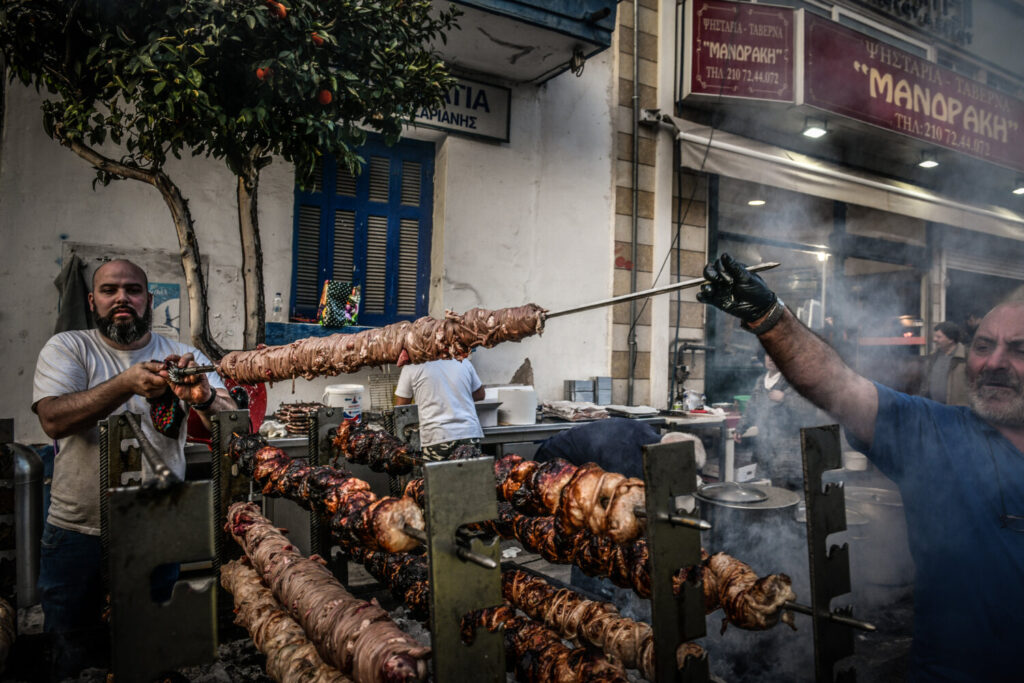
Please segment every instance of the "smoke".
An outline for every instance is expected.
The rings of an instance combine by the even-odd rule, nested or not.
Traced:
[[[865,495],[856,494],[848,503],[848,530],[828,537],[827,546],[850,544],[851,592],[834,598],[831,608],[852,605],[854,617],[871,621],[880,627],[876,635],[856,631],[854,656],[842,664],[856,668],[859,682],[892,680],[893,671],[903,665],[910,642],[910,585],[912,573],[901,506],[895,505],[872,505],[863,513]],[[795,507],[757,511],[717,508],[706,514],[715,525],[703,541],[709,552],[724,551],[747,563],[760,576],[781,573],[789,575],[799,603],[812,604],[805,518]],[[782,623],[767,631],[745,631],[728,624],[724,634],[720,633],[722,612],[710,614],[707,621],[708,635],[701,641],[708,651],[711,672],[729,683],[759,683],[766,680],[801,682],[814,680],[814,642],[811,616],[795,614],[796,632]],[[864,489],[869,500],[877,489]]]

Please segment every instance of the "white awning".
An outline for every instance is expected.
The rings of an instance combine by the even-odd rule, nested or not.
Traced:
[[[1005,208],[961,203],[915,185],[878,177],[719,130],[677,117],[668,117],[677,129],[677,139],[681,141],[681,159],[684,167],[824,198],[831,199],[1017,240],[1024,241],[1024,215]]]

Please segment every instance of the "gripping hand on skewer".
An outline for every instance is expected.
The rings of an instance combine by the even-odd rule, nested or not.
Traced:
[[[741,319],[745,328],[758,334],[768,329],[762,329],[765,321],[781,317],[782,302],[759,275],[749,272],[744,264],[736,261],[727,253],[723,253],[716,261],[705,266],[703,274],[707,282],[701,286],[697,298],[699,302],[709,304]]]
[[[178,398],[191,405],[208,403],[211,397],[216,391],[210,384],[206,374],[196,374],[183,376],[173,379],[170,375],[170,368],[184,368],[197,365],[191,352],[180,356],[173,354],[164,359],[165,367],[160,373],[168,382],[171,389]]]

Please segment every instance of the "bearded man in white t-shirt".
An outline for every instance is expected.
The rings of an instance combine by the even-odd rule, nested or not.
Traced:
[[[234,403],[216,375],[195,374],[179,383],[170,382],[167,368],[210,363],[197,349],[151,332],[152,300],[145,271],[127,260],[112,260],[96,269],[89,301],[97,329],[62,332],[52,337],[41,350],[36,366],[32,407],[47,435],[57,441],[50,506],[42,538],[39,584],[45,631],[53,635],[52,675],[54,681],[76,675],[85,665],[101,663],[107,651],[106,633],[100,618],[103,605],[100,529],[99,420],[128,411],[142,416],[141,429],[179,479],[184,477],[187,409],[196,410],[207,427],[213,412],[234,409]],[[161,403],[178,420],[153,425],[150,401]],[[168,577],[154,577],[154,592],[168,595],[177,573],[176,566]],[[153,475],[144,464],[143,479]]]

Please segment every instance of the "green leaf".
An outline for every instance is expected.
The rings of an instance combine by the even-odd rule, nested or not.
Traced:
[[[130,38],[121,27],[122,26],[117,26],[116,29],[117,34],[122,41],[131,45],[135,45],[135,41]]]
[[[255,28],[256,19],[250,14],[245,15],[245,21],[251,31]]]

